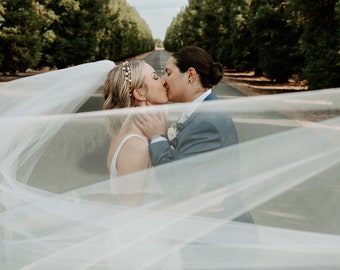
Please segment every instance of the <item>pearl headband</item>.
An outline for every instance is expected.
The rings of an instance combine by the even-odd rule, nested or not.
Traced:
[[[131,69],[129,64],[128,61],[126,61],[122,64],[123,66],[123,70],[125,77],[125,82],[126,80],[129,86],[129,91],[130,97],[132,93],[131,84],[132,80],[131,79]]]

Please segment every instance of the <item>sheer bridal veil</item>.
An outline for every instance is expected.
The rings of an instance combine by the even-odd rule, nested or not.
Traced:
[[[240,140],[239,144],[118,178],[112,185],[106,163],[106,158],[111,137],[108,126],[119,118],[144,112],[166,111],[170,123],[185,109],[185,104],[170,104],[152,107],[105,111],[100,110],[102,86],[108,72],[115,64],[109,61],[100,61],[33,76],[4,84],[0,88],[0,252],[1,269],[221,269],[340,269],[340,216],[338,207],[340,200],[340,121],[339,117],[340,101],[339,88],[297,93],[212,101],[202,105],[201,110],[228,112],[234,120]],[[246,223],[237,217],[250,212],[255,223]],[[97,111],[86,111],[83,106],[97,108]]]

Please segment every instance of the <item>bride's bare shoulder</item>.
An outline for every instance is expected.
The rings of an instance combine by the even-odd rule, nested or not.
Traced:
[[[110,148],[108,153],[107,162],[107,166],[110,167],[114,154],[119,151],[118,155],[117,160],[122,160],[143,159],[148,159],[148,142],[146,138],[137,134],[122,134],[116,136],[111,139]]]

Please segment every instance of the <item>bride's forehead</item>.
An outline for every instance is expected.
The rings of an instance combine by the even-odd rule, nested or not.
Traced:
[[[145,74],[151,74],[155,72],[155,71],[152,66],[146,63],[145,62],[143,69]]]

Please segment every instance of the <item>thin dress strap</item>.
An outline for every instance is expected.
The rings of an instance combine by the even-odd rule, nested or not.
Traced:
[[[120,152],[122,147],[126,141],[132,137],[139,137],[143,139],[148,146],[148,142],[145,137],[142,136],[137,134],[130,134],[125,137],[124,138],[119,145],[116,150],[114,154],[111,162],[110,177],[111,179],[116,177],[117,176],[116,161],[118,156]]]

